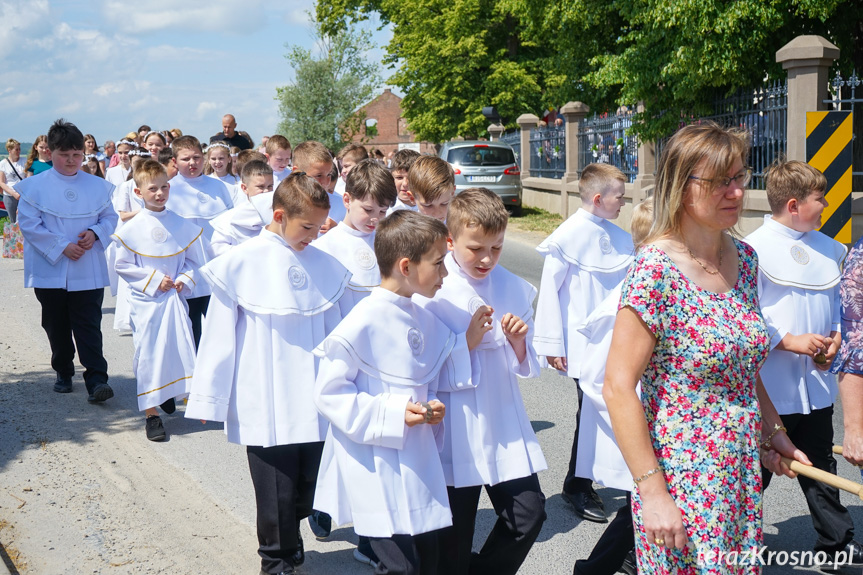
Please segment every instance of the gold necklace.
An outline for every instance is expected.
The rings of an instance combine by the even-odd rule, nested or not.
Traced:
[[[719,255],[719,265],[715,271],[712,271],[707,268],[701,260],[699,260],[688,246],[686,246],[688,251],[691,258],[695,261],[702,267],[704,271],[711,275],[717,275],[720,273],[722,262],[723,252],[723,248],[720,244]]]

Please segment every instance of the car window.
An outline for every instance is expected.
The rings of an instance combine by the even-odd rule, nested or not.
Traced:
[[[514,156],[511,150],[507,148],[491,147],[461,147],[448,150],[447,161],[452,164],[457,164],[463,166],[500,166],[514,164],[515,162]]]

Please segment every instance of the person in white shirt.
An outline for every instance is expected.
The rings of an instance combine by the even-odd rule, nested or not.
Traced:
[[[233,160],[230,146],[222,142],[217,141],[207,146],[204,173],[209,176],[220,180],[229,186],[233,186],[238,183],[238,179],[233,173]]]
[[[586,167],[578,184],[583,205],[536,248],[545,257],[536,314],[536,335],[533,342],[540,361],[578,381],[587,339],[576,330],[591,312],[624,278],[633,259],[633,246],[630,234],[608,221],[618,217],[623,203],[625,177],[619,169],[611,165],[594,163]],[[595,522],[607,522],[602,502],[587,478],[575,476],[577,449],[580,426],[577,419],[568,472],[563,484],[562,497],[572,505],[578,517]],[[580,387],[578,391],[579,415],[583,402],[583,395]]]
[[[156,160],[148,160],[134,170],[135,194],[145,206],[140,212],[112,236],[118,249],[115,265],[116,272],[129,286],[130,319],[135,349],[133,364],[137,385],[138,408],[146,414],[146,436],[152,442],[166,439],[164,427],[156,409],[158,405],[168,414],[175,412],[175,398],[186,398],[195,362],[195,348],[185,303],[180,294],[192,294],[196,281],[196,272],[205,259],[201,242],[202,228],[166,209],[170,186],[164,169]]]
[[[766,174],[766,189],[772,215],[766,216],[763,225],[744,240],[756,250],[758,257],[758,291],[761,309],[770,337],[771,350],[760,371],[765,388],[777,410],[792,442],[807,455],[815,467],[836,474],[837,466],[833,453],[833,405],[838,393],[836,377],[828,371],[840,344],[840,288],[841,267],[847,252],[845,246],[820,232],[827,182],[823,174],[804,162],[789,161],[773,165]],[[840,501],[838,488],[798,475],[818,537],[813,551],[826,553],[830,563],[839,552],[853,564],[863,563],[863,546],[854,540],[854,525],[849,513]],[[771,472],[762,467],[764,489],[770,484]]]
[[[388,215],[394,211],[402,209],[409,209],[414,211],[418,211],[418,207],[415,199],[410,190],[410,184],[408,174],[413,164],[421,155],[414,150],[404,149],[395,153],[393,157],[390,169],[396,184],[398,192],[398,197],[393,207],[389,210]]]
[[[0,189],[2,192],[3,200],[9,220],[13,224],[17,222],[17,210],[19,195],[14,188],[16,184],[26,177],[25,163],[21,161],[20,154],[21,148],[19,142],[10,138],[5,145],[8,156],[0,162]]]
[[[203,175],[203,154],[199,140],[192,136],[182,136],[173,141],[171,148],[178,173],[170,180],[171,192],[167,207],[173,212],[192,221],[204,230],[203,236],[208,258],[213,257],[209,244],[213,231],[211,220],[217,216],[233,207],[230,191],[227,185],[220,181]],[[203,284],[198,286],[193,297],[187,298],[196,347],[200,340],[202,325],[202,318],[206,313],[209,300],[209,288]]]
[[[279,182],[292,172],[292,148],[290,142],[283,136],[277,134],[269,138],[266,145],[266,153],[267,161],[273,170],[274,178],[274,186],[278,187]]]
[[[475,332],[475,337],[468,337],[472,372],[470,381],[454,390],[439,390],[439,397],[448,407],[444,422],[446,430],[441,456],[454,525],[440,532],[440,572],[461,575],[475,574],[504,575],[517,573],[546,520],[545,499],[536,473],[548,468],[519,391],[519,379],[539,376],[539,365],[531,342],[533,338],[532,304],[537,290],[524,280],[498,265],[509,215],[501,199],[487,188],[471,188],[458,194],[449,205],[447,216],[449,254],[445,258],[448,274],[443,286],[430,301],[420,297],[418,302],[442,320],[453,332]],[[483,487],[499,516],[478,554],[471,554],[478,503]]]
[[[314,179],[298,173],[286,178],[273,195],[273,220],[260,234],[207,263],[199,272],[212,287],[212,299],[199,349],[185,417],[224,422],[228,441],[246,446],[257,506],[257,532],[263,574],[292,573],[304,560],[304,551],[298,523],[311,513],[317,475],[328,424],[315,408],[313,393],[319,361],[313,351],[343,318],[339,303],[351,275],[337,260],[310,245],[329,210],[328,195]]]
[[[131,161],[130,152],[138,147],[136,141],[123,138],[119,141],[116,147],[119,162],[116,166],[108,168],[105,174],[105,179],[115,186],[118,186],[127,180],[131,169]]]
[[[269,165],[265,161],[253,160],[243,165],[238,197],[233,208],[222,213],[211,220],[213,231],[210,246],[212,252],[216,257],[226,252],[232,247],[260,234],[261,230],[271,221],[272,213],[273,173]]]
[[[47,141],[51,151],[53,168],[17,183],[16,190],[20,195],[19,224],[24,240],[24,267],[25,287],[35,288],[35,294],[42,307],[42,325],[48,337],[52,353],[51,365],[57,375],[53,391],[66,394],[73,390],[74,360],[76,348],[82,365],[89,403],[100,403],[114,396],[108,381],[107,363],[103,355],[101,325],[104,288],[109,282],[103,242],[107,242],[116,227],[118,217],[112,206],[112,185],[104,179],[79,171],[83,160],[84,136],[77,127],[61,119],[56,121],[50,128]]]
[[[375,254],[381,271],[382,283],[357,305],[315,351],[321,362],[315,386],[315,406],[330,423],[313,507],[330,515],[336,524],[352,523],[356,533],[370,538],[371,547],[378,558],[377,573],[416,575],[436,574],[439,555],[437,531],[452,524],[443,468],[437,454],[446,433],[441,424],[446,406],[436,398],[439,388],[451,389],[470,379],[470,362],[466,334],[454,334],[439,319],[410,299],[415,294],[433,298],[447,273],[444,264],[447,231],[443,223],[410,211],[400,211],[386,218],[376,229]]]

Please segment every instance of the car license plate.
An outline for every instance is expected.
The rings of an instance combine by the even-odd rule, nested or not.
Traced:
[[[496,176],[491,175],[485,176],[479,175],[481,176],[468,176],[468,181],[474,183],[494,183],[496,180]]]

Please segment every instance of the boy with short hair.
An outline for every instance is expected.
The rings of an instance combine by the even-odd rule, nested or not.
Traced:
[[[440,573],[463,575],[470,573],[515,574],[528,554],[546,518],[544,497],[536,473],[548,467],[525,409],[519,388],[519,378],[537,377],[540,369],[532,345],[532,305],[537,290],[524,280],[498,265],[509,215],[501,199],[487,188],[471,188],[456,196],[450,204],[447,219],[449,252],[445,262],[449,277],[433,299],[419,301],[455,332],[466,332],[474,323],[483,326],[476,339],[467,339],[473,373],[470,383],[451,392],[439,390],[439,397],[448,407],[444,423],[447,430],[441,455],[454,524],[440,533]],[[478,554],[471,554],[478,503],[483,486],[500,518]]]
[[[291,173],[291,169],[292,151],[290,142],[282,135],[277,134],[270,137],[265,145],[267,161],[273,171],[274,181],[274,187],[278,187],[279,182]]]
[[[343,204],[345,212],[343,223],[315,241],[315,246],[338,259],[353,275],[344,299],[348,312],[358,302],[369,294],[373,288],[380,285],[381,275],[374,253],[374,240],[376,227],[386,216],[387,209],[393,205],[397,196],[394,180],[388,170],[373,160],[364,160],[351,170],[346,183],[346,191],[343,197]]]
[[[112,204],[113,185],[101,178],[80,171],[84,153],[84,136],[75,125],[59,118],[49,129],[47,143],[51,151],[53,168],[16,184],[16,191],[20,194],[18,223],[24,239],[24,269],[25,287],[33,288],[42,308],[42,325],[48,337],[52,353],[51,364],[57,375],[53,390],[59,393],[71,393],[76,346],[82,364],[89,403],[100,403],[114,396],[108,382],[107,363],[103,355],[101,325],[104,288],[109,282],[103,242],[113,233],[119,219]]]
[[[630,234],[608,221],[618,217],[624,201],[625,177],[619,169],[608,164],[592,163],[584,169],[579,184],[582,206],[536,248],[545,257],[536,314],[536,334],[534,346],[542,364],[547,360],[547,364],[577,381],[580,376],[586,339],[577,329],[597,305],[606,298],[612,289],[622,281],[633,258],[634,250]],[[568,472],[564,482],[562,496],[582,519],[601,523],[607,521],[601,499],[593,488],[589,479],[575,476],[579,425],[577,421]],[[584,395],[579,387],[577,394],[580,413]]]
[[[222,213],[212,220],[212,225],[214,230],[210,245],[211,250],[215,256],[221,255],[233,247],[259,234],[264,225],[263,217],[259,210],[263,206],[255,198],[262,194],[271,194],[274,190],[272,168],[265,162],[258,160],[252,160],[244,165],[241,173],[240,194],[249,200]],[[265,202],[269,218],[272,207],[272,198],[268,197]]]
[[[157,158],[154,158],[163,166],[166,171],[166,174],[169,181],[174,178],[178,172],[173,156],[173,151],[170,147],[166,147],[159,151]]]
[[[415,160],[408,173],[408,183],[410,191],[416,201],[419,213],[431,216],[443,222],[446,221],[448,206],[455,194],[455,186],[454,171],[448,162],[436,156],[423,156]]]
[[[402,209],[409,209],[414,211],[418,211],[415,199],[410,190],[408,175],[411,168],[417,159],[420,158],[420,154],[414,150],[406,149],[401,149],[392,156],[392,164],[390,169],[398,191],[398,197],[394,206],[389,210],[388,215],[394,211]]]
[[[246,445],[257,505],[257,528],[262,574],[289,574],[304,561],[303,546],[298,523],[310,513],[327,424],[314,407],[313,392],[319,359],[311,352],[342,319],[339,303],[351,274],[333,258],[310,245],[329,210],[328,194],[315,180],[299,172],[283,180],[273,195],[273,218],[262,233],[203,266],[201,273],[212,286],[213,296],[192,383],[186,418],[223,421],[229,442]]]
[[[335,193],[339,195],[344,194],[346,179],[353,167],[362,161],[370,158],[368,151],[364,146],[357,144],[349,144],[339,151],[336,158],[340,166],[340,176],[336,184]],[[342,221],[340,219],[335,221]]]
[[[213,234],[212,219],[233,207],[229,188],[225,183],[217,179],[203,176],[203,152],[199,141],[194,136],[181,136],[172,142],[173,157],[178,171],[177,175],[171,180],[171,192],[167,207],[173,212],[191,221],[203,229],[203,239],[208,258],[215,256],[209,249],[209,242]],[[202,318],[206,313],[209,300],[209,287],[202,283],[195,291],[194,296],[187,299],[196,347],[201,339]]]
[[[359,303],[314,352],[322,359],[315,387],[315,406],[330,422],[314,507],[331,515],[335,524],[353,523],[357,534],[368,537],[379,560],[376,572],[396,574],[437,574],[438,546],[436,531],[452,524],[444,474],[437,452],[444,435],[439,424],[445,415],[445,406],[436,398],[439,387],[452,388],[470,379],[467,337],[474,337],[478,327],[466,336],[453,334],[437,317],[410,300],[414,293],[433,298],[447,272],[443,262],[446,251],[446,227],[434,219],[404,209],[382,220],[375,236],[375,253],[382,276],[381,285]]]
[[[836,474],[836,462],[833,456],[833,406],[838,390],[835,376],[827,371],[840,345],[840,302],[839,285],[842,263],[847,252],[845,246],[818,231],[823,210],[828,205],[824,197],[827,183],[823,174],[804,162],[788,161],[774,164],[766,173],[766,189],[772,215],[766,216],[763,225],[745,239],[758,252],[758,289],[762,314],[771,334],[771,350],[760,371],[762,381],[782,420],[790,439],[805,452],[815,467]],[[837,552],[849,553],[850,563],[863,563],[863,546],[854,540],[854,524],[846,508],[840,502],[837,488],[798,475],[818,537],[814,552],[826,552],[830,563]],[[764,489],[769,485],[771,474],[762,468]]]
[[[159,406],[168,414],[175,412],[175,398],[186,397],[195,362],[195,349],[190,322],[182,295],[190,296],[194,289],[197,269],[204,261],[204,250],[201,242],[202,228],[166,209],[170,187],[165,169],[157,161],[148,160],[136,169],[134,194],[144,203],[144,208],[133,218],[113,234],[118,251],[115,267],[117,273],[129,286],[130,317],[135,350],[133,368],[137,382],[138,408],[146,414],[146,437],[152,441],[163,441],[166,435],[162,421],[155,408]]]

